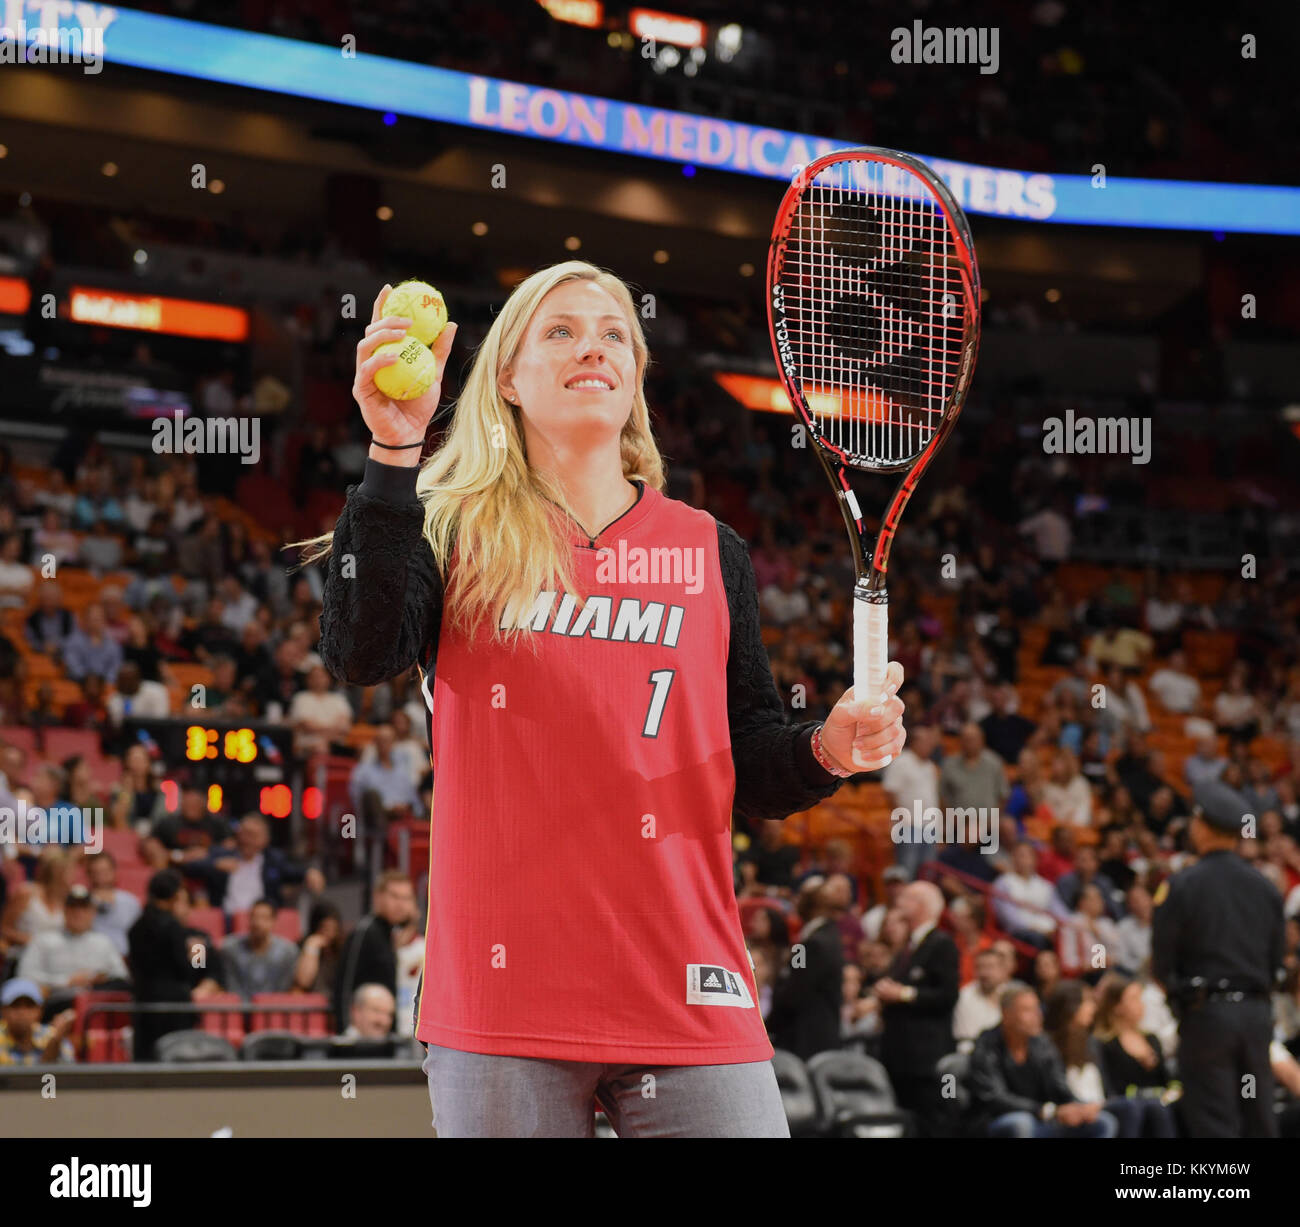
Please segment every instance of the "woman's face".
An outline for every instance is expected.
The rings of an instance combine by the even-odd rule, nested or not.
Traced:
[[[1135,982],[1128,985],[1121,996],[1115,1010],[1115,1015],[1120,1021],[1129,1025],[1136,1025],[1141,1021],[1144,1011],[1142,997],[1142,991],[1140,985]]]
[[[1095,1018],[1096,1010],[1095,1000],[1091,992],[1085,992],[1075,1013],[1073,1021],[1078,1026],[1086,1029],[1090,1029]]]
[[[1059,965],[1056,955],[1050,951],[1040,951],[1035,959],[1035,969],[1039,980],[1058,978],[1059,974]]]
[[[566,448],[579,438],[588,445],[594,436],[604,435],[615,442],[630,415],[637,386],[636,360],[630,326],[617,299],[592,281],[572,281],[559,286],[546,295],[529,322],[512,366],[502,372],[498,383],[504,396],[521,407],[525,437],[532,453],[534,445]]]

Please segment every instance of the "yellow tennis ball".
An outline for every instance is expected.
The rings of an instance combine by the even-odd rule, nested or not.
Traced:
[[[407,335],[428,346],[432,346],[448,321],[447,309],[441,293],[429,284],[415,279],[401,283],[392,289],[385,300],[383,308],[385,315],[409,318],[413,321]]]
[[[395,354],[398,361],[375,371],[374,380],[376,387],[393,400],[410,400],[422,395],[434,384],[437,378],[436,360],[429,348],[416,339],[409,337],[404,341],[387,343],[376,348],[375,355]]]

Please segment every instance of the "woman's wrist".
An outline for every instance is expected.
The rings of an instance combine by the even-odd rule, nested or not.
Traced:
[[[849,778],[854,772],[843,768],[836,762],[826,749],[822,740],[823,725],[814,729],[810,743],[813,755],[821,767],[836,778]]]
[[[422,453],[422,447],[412,447],[400,450],[382,447],[372,441],[368,451],[368,457],[378,462],[396,467],[419,467]]]

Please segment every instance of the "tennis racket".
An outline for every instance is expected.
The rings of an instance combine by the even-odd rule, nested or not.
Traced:
[[[853,546],[856,580],[854,590],[854,698],[874,699],[883,693],[888,655],[887,569],[898,521],[921,476],[954,425],[970,385],[978,346],[980,319],[979,274],[967,220],[948,189],[924,164],[906,154],[878,148],[834,150],[800,170],[779,205],[768,260],[768,314],[772,343],[782,383],[835,490]],[[901,476],[873,540],[848,476],[850,470]]]

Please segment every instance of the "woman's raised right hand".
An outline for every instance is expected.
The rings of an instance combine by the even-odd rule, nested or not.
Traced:
[[[376,387],[373,377],[376,371],[397,361],[394,354],[374,355],[374,351],[383,344],[402,341],[412,323],[409,318],[382,315],[383,304],[393,286],[386,284],[374,301],[371,321],[358,345],[353,393],[373,440],[378,443],[397,446],[422,441],[439,402],[445,364],[457,331],[457,325],[449,321],[433,345],[438,377],[426,393],[409,400],[392,400]],[[421,449],[410,448],[404,451],[380,450],[378,458],[389,464],[417,464]]]

